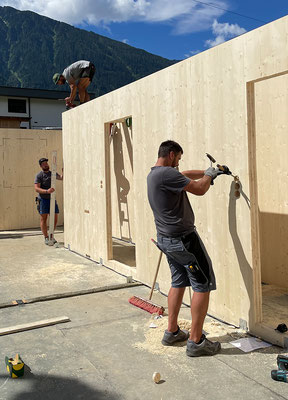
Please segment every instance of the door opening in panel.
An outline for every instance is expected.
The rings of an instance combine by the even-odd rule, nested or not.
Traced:
[[[106,170],[107,192],[107,224],[108,258],[132,267],[136,267],[134,236],[135,238],[134,199],[133,170],[133,146],[132,123],[132,118],[128,117],[105,124],[106,148]]]
[[[250,163],[254,171],[250,171],[251,193],[253,197],[253,204],[252,233],[254,237],[254,267],[258,268],[255,290],[255,294],[260,304],[259,312],[255,321],[268,328],[277,335],[276,327],[288,321],[288,284],[287,261],[288,252],[287,248],[288,234],[288,204],[287,200],[288,184],[286,163],[288,148],[287,134],[288,126],[288,115],[286,111],[288,106],[288,72],[279,75],[264,78],[248,84],[250,86],[251,110],[250,118],[252,122],[250,135],[253,139],[250,143],[250,157],[254,161]],[[282,344],[288,343],[288,333],[281,333]]]

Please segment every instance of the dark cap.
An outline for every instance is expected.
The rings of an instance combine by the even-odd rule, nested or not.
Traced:
[[[39,163],[40,167],[43,162],[48,161],[48,159],[46,158],[41,158],[39,161]]]

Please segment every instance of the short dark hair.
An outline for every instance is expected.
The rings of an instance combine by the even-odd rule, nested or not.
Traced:
[[[183,150],[181,146],[176,142],[171,140],[167,140],[167,141],[161,143],[161,144],[158,151],[158,158],[163,157],[167,157],[171,151],[177,154],[180,152],[183,154]]]

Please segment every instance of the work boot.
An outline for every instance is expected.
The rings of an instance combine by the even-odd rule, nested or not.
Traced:
[[[187,345],[186,352],[187,356],[194,357],[202,356],[207,355],[213,355],[220,351],[222,345],[218,342],[213,342],[207,339],[205,335],[203,333],[201,337],[201,342],[198,344],[191,340],[187,340]]]
[[[170,346],[177,342],[179,342],[186,341],[189,337],[189,332],[186,330],[180,330],[180,328],[178,326],[179,330],[177,334],[173,334],[173,333],[166,330],[162,339],[162,344],[165,346]]]
[[[76,104],[69,102],[67,102],[66,105],[66,110],[69,110],[77,106]]]

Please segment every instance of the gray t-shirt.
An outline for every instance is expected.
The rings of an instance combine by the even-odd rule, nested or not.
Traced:
[[[183,236],[194,231],[194,214],[187,196],[187,194],[183,189],[190,181],[190,179],[186,177],[174,168],[170,167],[153,166],[147,178],[148,194],[149,202],[153,212],[157,231],[157,233],[163,236],[174,237]]]
[[[74,83],[74,81],[76,81],[81,78],[82,70],[90,66],[90,62],[85,60],[81,60],[72,64],[65,69],[62,74],[68,83]]]
[[[40,184],[40,188],[47,190],[51,187],[51,171],[45,172],[42,170],[36,175],[34,183],[37,184],[41,183]],[[38,193],[38,198],[46,199],[50,199],[50,194],[42,194]],[[56,179],[60,179],[60,177],[58,173],[56,173]]]

